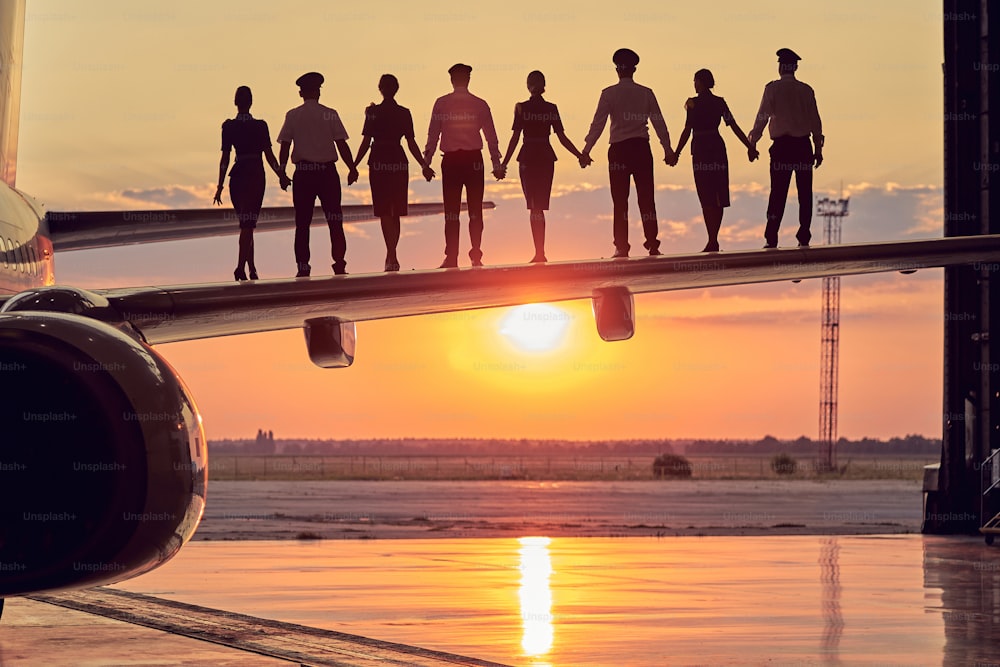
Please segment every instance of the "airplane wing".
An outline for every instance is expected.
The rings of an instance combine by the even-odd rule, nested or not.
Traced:
[[[75,212],[49,211],[45,216],[54,251],[78,250],[143,243],[198,238],[239,233],[239,227],[234,211],[229,207],[203,209],[189,209]],[[294,224],[294,207],[270,207],[262,209],[257,226],[258,232],[292,229]],[[371,205],[343,205],[344,223],[375,220]],[[408,206],[408,217],[443,214],[443,203],[414,204]],[[312,225],[326,225],[321,208],[315,208]],[[494,209],[494,202],[483,202],[484,209]]]
[[[310,322],[351,325],[340,332],[353,343],[353,323],[358,321],[583,298],[594,298],[598,330],[607,341],[629,338],[634,327],[631,294],[892,271],[907,273],[926,268],[969,263],[978,269],[1000,268],[1000,234],[884,243],[873,243],[620,259],[613,259],[459,269],[437,269],[406,272],[189,285],[137,287],[80,292],[87,306],[74,305],[72,311],[133,327],[150,344],[305,327],[308,341]],[[9,300],[0,311],[52,309],[52,291],[71,288],[47,287],[26,292]]]

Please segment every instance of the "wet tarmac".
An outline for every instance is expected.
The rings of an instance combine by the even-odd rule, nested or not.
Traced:
[[[1000,654],[1000,550],[974,538],[895,535],[626,538],[619,539],[534,537],[486,539],[237,542],[190,544],[167,566],[116,588],[207,607],[515,665],[559,666],[746,665],[935,665],[981,667],[996,665]],[[72,636],[51,642],[55,626],[48,621],[33,628],[18,622],[18,600],[12,600],[0,630],[3,665],[84,664],[58,661],[75,650]],[[106,664],[183,664],[132,661],[137,644],[117,641],[108,633],[104,648]],[[11,644],[33,640],[36,648],[31,661],[14,660]],[[93,643],[105,632],[99,624],[77,640]]]

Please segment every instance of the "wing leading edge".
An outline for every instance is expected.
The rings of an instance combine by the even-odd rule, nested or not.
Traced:
[[[69,212],[50,211],[45,216],[54,251],[80,250],[142,243],[189,239],[235,234],[240,229],[234,210],[227,208],[129,211]],[[271,207],[262,209],[257,226],[258,232],[292,229],[295,225],[294,207]],[[375,220],[371,205],[344,205],[342,209],[345,223]],[[412,204],[408,206],[408,217],[443,214],[443,203]],[[326,224],[321,208],[315,208],[312,226]],[[494,202],[483,202],[484,209],[494,209]]]
[[[1000,269],[1000,234],[898,242],[843,245],[627,259],[581,261],[468,269],[441,269],[394,273],[269,280],[253,282],[94,290],[116,314],[139,330],[149,344],[304,327],[305,320],[330,316],[349,322],[594,297],[595,291],[622,287],[631,294],[893,271],[910,272],[918,269],[970,263],[980,270]]]

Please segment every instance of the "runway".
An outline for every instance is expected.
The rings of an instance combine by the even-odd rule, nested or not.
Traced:
[[[612,482],[476,481],[216,481],[211,484],[205,515],[194,540],[287,539],[306,534],[329,539],[516,537],[527,535],[607,537],[640,536],[909,533],[920,531],[922,489],[919,482],[894,480],[787,481],[783,480],[675,480]]]
[[[902,535],[829,536],[783,535],[778,536],[599,538],[531,537],[527,538],[202,542],[191,543],[165,567],[112,589],[269,620],[259,623],[293,624],[471,658],[465,664],[586,667],[676,665],[958,665],[995,665],[1000,651],[1000,551],[979,539]],[[288,659],[241,653],[228,657],[211,644],[90,615],[84,622],[78,614],[43,603],[11,599],[0,628],[0,665],[165,665],[288,664]],[[367,665],[365,654],[332,663],[301,661],[305,664]],[[196,626],[180,607],[178,624]]]

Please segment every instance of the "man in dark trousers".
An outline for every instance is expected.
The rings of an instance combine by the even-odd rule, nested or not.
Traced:
[[[498,180],[504,177],[496,131],[488,104],[468,91],[472,67],[459,63],[448,69],[454,91],[437,99],[432,110],[424,156],[424,176],[429,180],[435,175],[430,165],[439,140],[443,156],[441,166],[443,201],[445,212],[445,258],[440,268],[457,268],[462,188],[466,189],[471,247],[469,254],[473,267],[483,266],[481,245],[483,226],[484,165],[482,151],[484,135],[490,153],[494,175]]]
[[[790,49],[782,48],[777,51],[780,79],[769,83],[765,87],[755,123],[748,137],[754,150],[764,128],[768,123],[772,144],[770,151],[770,171],[771,189],[767,210],[764,248],[776,248],[778,244],[778,232],[783,215],[792,174],[795,175],[799,206],[799,228],[796,234],[799,247],[808,247],[811,235],[813,165],[818,168],[822,163],[824,139],[814,92],[811,86],[794,78],[800,56]]]
[[[647,122],[651,123],[664,150],[664,162],[672,166],[677,162],[664,119],[652,90],[632,81],[640,57],[630,49],[619,49],[612,56],[620,82],[603,90],[579,162],[584,167],[592,163],[590,152],[602,133],[610,116],[610,146],[608,152],[610,186],[613,203],[613,234],[616,258],[628,257],[629,250],[627,217],[630,179],[634,179],[645,239],[644,246],[651,256],[659,255],[658,226],[654,197],[653,164]]]
[[[295,80],[304,104],[288,111],[277,139],[281,146],[279,160],[281,173],[284,174],[290,152],[295,168],[292,182],[296,224],[294,248],[297,271],[296,277],[310,276],[309,230],[317,196],[320,201],[330,232],[334,274],[346,274],[346,239],[344,234],[341,204],[341,186],[335,164],[338,152],[349,169],[347,183],[351,186],[358,178],[351,150],[347,143],[348,135],[336,111],[319,103],[320,90],[325,78],[318,72],[309,72]]]

